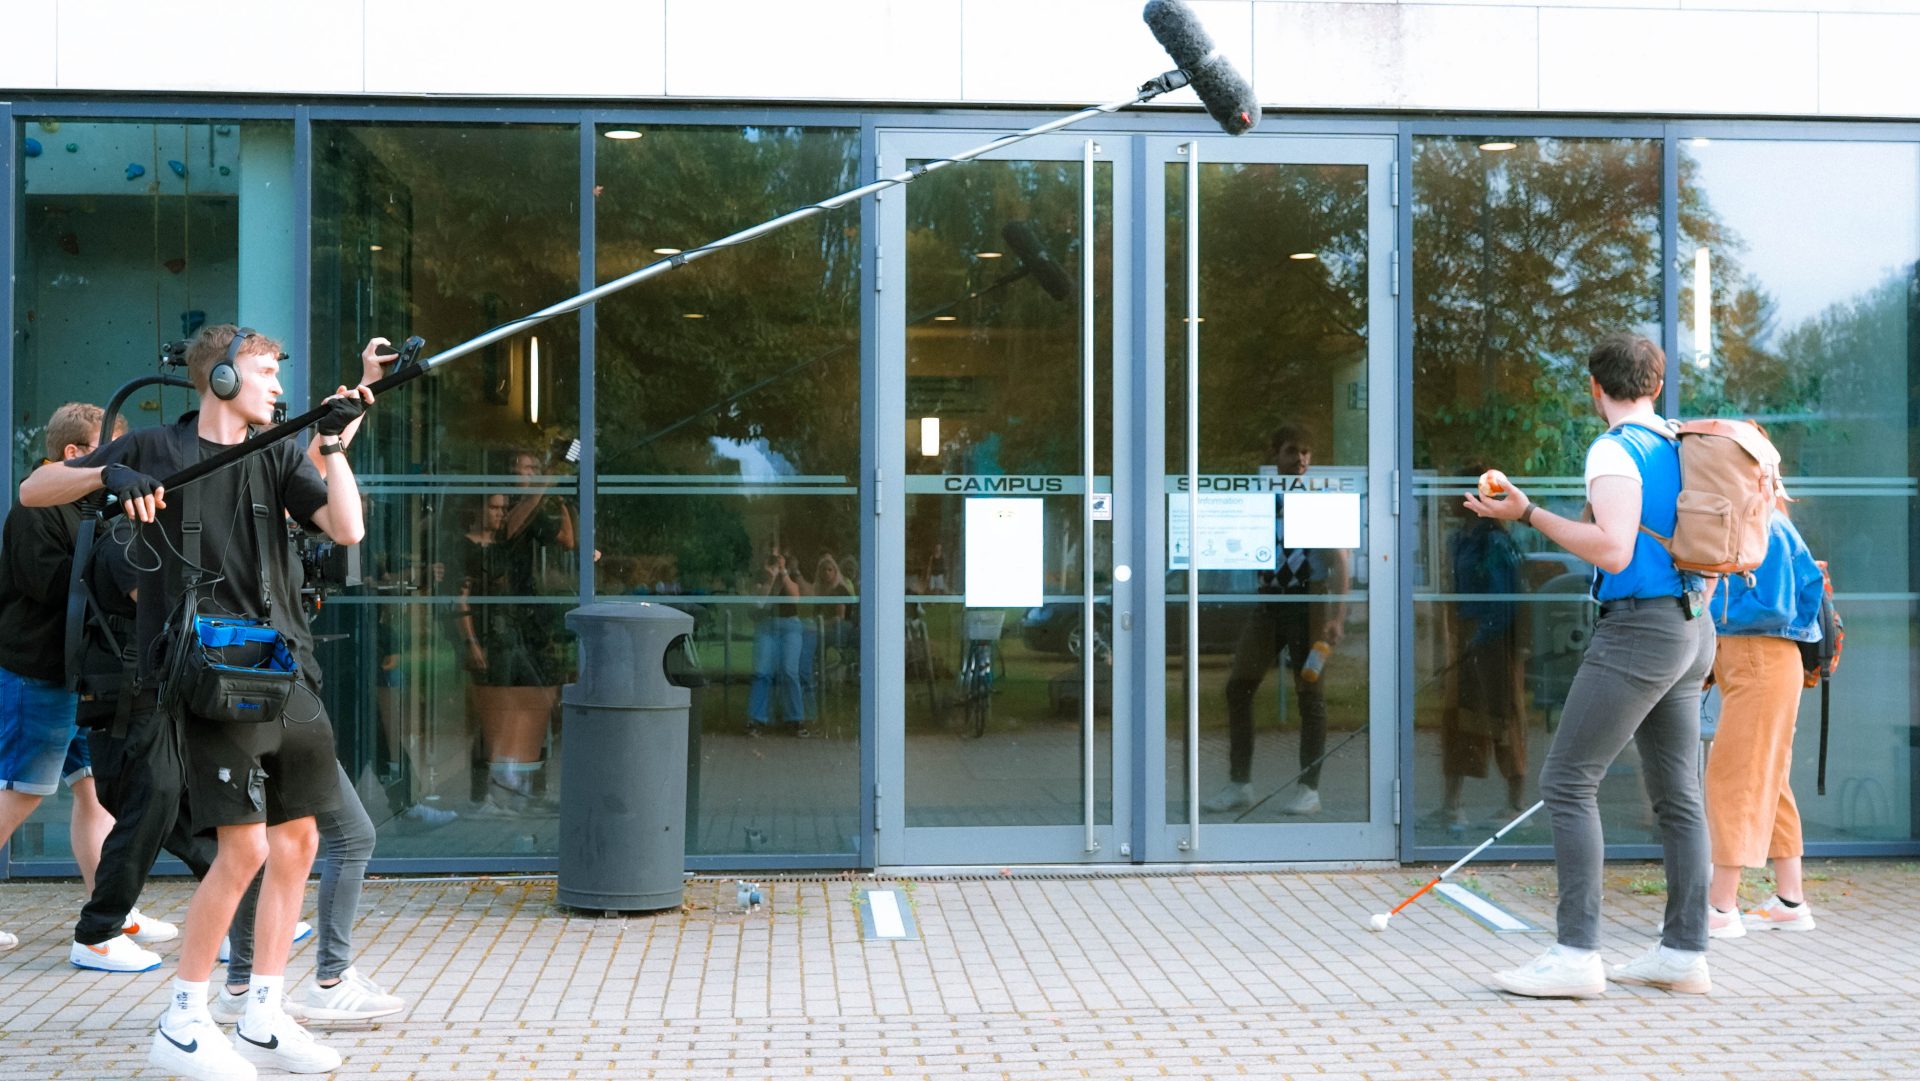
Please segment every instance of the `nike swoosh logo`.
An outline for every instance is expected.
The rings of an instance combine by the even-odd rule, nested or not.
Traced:
[[[104,945],[83,944],[86,948],[100,956],[106,956],[110,951],[108,947]]]
[[[236,1032],[244,1040],[248,1043],[266,1050],[274,1050],[278,1048],[279,1042],[277,1035],[270,1037],[270,1040],[265,1042],[254,1040],[246,1036],[236,1028]]]
[[[140,930],[140,925],[136,923],[132,923],[123,927],[123,934],[131,937],[137,935]]]
[[[197,1038],[189,1043],[183,1044],[171,1037],[162,1026],[157,1031],[171,1044],[186,1054],[193,1054],[197,1051],[198,1043]]]

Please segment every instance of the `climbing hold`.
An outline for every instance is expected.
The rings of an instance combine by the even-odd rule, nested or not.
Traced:
[[[126,179],[130,181],[142,176],[145,174],[146,170],[144,166],[138,163],[129,163],[126,168],[125,173]]]
[[[37,122],[37,126],[43,131],[49,133],[55,133],[59,131],[61,126],[60,122],[55,120],[42,120]]]
[[[223,136],[228,136],[231,132],[231,127],[226,125],[218,125],[214,130],[216,135]]]
[[[173,171],[176,176],[184,178],[187,173],[186,165],[182,162],[177,160],[169,159],[167,162],[168,167]]]
[[[186,265],[186,259],[179,257],[175,257],[163,262],[162,265],[172,273],[177,275],[183,271]]]
[[[39,156],[42,152],[41,144],[34,138],[28,137],[23,140],[23,151],[25,156],[30,158]]]
[[[222,165],[217,168],[220,176],[227,176],[231,175],[231,170],[229,166]]]
[[[79,148],[77,143],[70,142],[65,145],[65,150],[69,153],[77,153]]]

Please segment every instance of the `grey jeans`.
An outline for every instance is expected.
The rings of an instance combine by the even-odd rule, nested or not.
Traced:
[[[1715,648],[1714,624],[1706,615],[1689,620],[1677,600],[1661,599],[1603,613],[1571,686],[1559,726],[1542,769],[1540,791],[1551,817],[1560,895],[1557,913],[1557,939],[1563,946],[1598,949],[1605,848],[1598,805],[1598,786],[1630,738],[1636,745],[1661,836],[1668,887],[1662,944],[1679,950],[1704,951],[1707,946],[1707,892],[1710,854],[1699,775],[1699,714],[1703,680],[1711,667]]]
[[[340,794],[338,809],[315,815],[321,847],[318,858],[321,868],[316,920],[317,946],[316,980],[329,980],[338,977],[352,964],[351,935],[365,874],[376,840],[375,828],[344,768],[336,764]],[[229,934],[231,957],[225,982],[235,986],[247,983],[251,977],[253,911],[261,881],[257,877],[238,910]]]

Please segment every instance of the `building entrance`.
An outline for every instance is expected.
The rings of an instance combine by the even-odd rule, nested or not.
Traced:
[[[875,819],[880,865],[1389,858],[1393,854],[1394,608],[1391,141],[1382,139],[1186,139],[1054,135],[922,180],[880,201],[878,402],[876,660]],[[887,132],[879,140],[884,174],[977,144],[977,132]]]

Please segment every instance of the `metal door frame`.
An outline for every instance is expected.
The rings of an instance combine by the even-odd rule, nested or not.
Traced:
[[[1398,360],[1397,144],[1394,136],[1248,136],[1231,139],[1217,136],[1142,138],[1135,214],[1141,261],[1136,300],[1141,361],[1134,427],[1139,434],[1138,499],[1156,499],[1165,486],[1166,304],[1167,289],[1165,204],[1167,164],[1194,161],[1182,148],[1198,147],[1198,162],[1363,165],[1368,171],[1368,486],[1363,504],[1368,532],[1369,719],[1368,820],[1361,823],[1295,823],[1201,824],[1168,814],[1166,707],[1169,692],[1165,666],[1168,636],[1187,629],[1167,626],[1165,576],[1156,565],[1135,575],[1137,611],[1150,614],[1132,644],[1136,685],[1129,697],[1139,705],[1139,842],[1136,847],[1147,863],[1390,860],[1397,856],[1400,718],[1398,628],[1402,616],[1397,481],[1399,459]],[[1132,551],[1160,560],[1165,541],[1165,514],[1157,509],[1133,520]]]
[[[1091,791],[1087,789],[1087,821],[1071,825],[906,828],[905,743],[898,674],[904,667],[905,597],[906,358],[905,354],[906,190],[879,194],[874,283],[878,296],[876,368],[866,383],[875,400],[873,499],[875,556],[871,659],[873,705],[875,865],[880,866],[1105,863],[1131,858],[1132,793],[1130,756],[1135,711],[1123,702],[1132,651],[1123,646],[1121,583],[1114,583],[1112,632],[1114,660],[1110,743],[1111,821],[1092,821]],[[1078,162],[1090,171],[1102,160],[1111,168],[1112,278],[1106,284],[1110,295],[1112,486],[1119,507],[1131,485],[1122,451],[1133,442],[1132,272],[1137,261],[1123,215],[1134,203],[1130,162],[1135,140],[1109,132],[1078,129],[1029,140],[979,159]],[[939,157],[978,146],[983,132],[963,129],[877,128],[876,163],[881,176],[905,170],[908,161]],[[1114,566],[1134,563],[1118,509],[1112,531]],[[1081,266],[1073,270],[1084,291],[1093,286]],[[1082,711],[1095,711],[1095,695],[1082,695]],[[1091,188],[1083,189],[1083,206],[1091,206]],[[1092,365],[1083,341],[1082,363]]]

